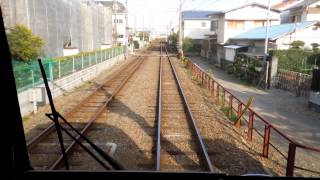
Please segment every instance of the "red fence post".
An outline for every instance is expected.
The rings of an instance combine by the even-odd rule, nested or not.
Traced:
[[[211,93],[213,97],[215,96],[214,92],[215,94],[215,84],[213,79],[211,79],[212,83],[212,93]]]
[[[292,143],[289,144],[288,156],[287,163],[286,172],[286,176],[291,177],[293,176],[294,170],[295,159],[296,149],[296,145]]]
[[[247,137],[249,142],[250,141],[251,143],[252,139],[253,129],[254,113],[251,111],[249,111],[249,119],[248,128],[248,132]]]
[[[223,102],[222,107],[225,107],[225,92],[226,92],[224,88],[223,89],[223,99],[222,104]]]
[[[233,107],[233,97],[230,93],[229,96],[229,109],[230,107],[229,115],[230,119],[232,117]]]
[[[239,118],[242,112],[242,103],[238,101],[238,105],[237,116]],[[235,125],[238,129],[239,128],[241,127],[241,119],[239,119]]]
[[[210,90],[210,78],[207,74],[206,76],[206,81],[208,90]]]
[[[204,74],[201,70],[201,85],[204,85]]]
[[[264,139],[263,148],[263,157],[268,158],[269,146],[270,138],[271,126],[269,125],[265,125]]]
[[[220,88],[219,87],[221,86],[217,85],[217,94],[216,92],[217,100],[218,105],[219,104],[220,94]]]

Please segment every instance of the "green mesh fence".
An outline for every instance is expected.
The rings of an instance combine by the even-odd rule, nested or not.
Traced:
[[[41,60],[44,66],[47,76],[48,80],[55,80],[63,77],[68,75],[72,73],[102,62],[106,60],[110,59],[124,53],[125,51],[125,47],[115,47],[107,49],[91,52],[87,52],[71,56],[67,56],[58,58],[45,58]],[[37,61],[33,61],[30,63],[21,63],[13,60],[13,69],[17,88],[18,92],[22,91],[29,88],[36,86],[44,82],[43,81],[38,63]]]

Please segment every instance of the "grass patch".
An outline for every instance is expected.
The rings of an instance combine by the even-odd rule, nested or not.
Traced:
[[[235,122],[238,118],[237,114],[233,112],[231,113],[231,117],[229,117],[230,108],[228,107],[222,107],[220,110],[227,116],[230,121]]]
[[[22,119],[23,122],[25,122],[29,120],[29,116],[23,116]]]
[[[215,72],[211,69],[208,69],[206,72],[211,75],[215,74],[213,73]]]

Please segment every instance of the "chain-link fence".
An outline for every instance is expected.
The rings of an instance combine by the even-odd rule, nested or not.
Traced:
[[[90,52],[86,52],[71,56],[67,56],[58,58],[45,58],[42,60],[47,76],[49,80],[56,80],[68,75],[72,73],[86,68],[122,54],[125,52],[125,47],[115,47],[107,49]],[[26,89],[33,87],[42,83],[42,78],[39,66],[37,61],[32,61],[32,63],[24,64],[16,62],[14,64],[14,72],[18,93]]]

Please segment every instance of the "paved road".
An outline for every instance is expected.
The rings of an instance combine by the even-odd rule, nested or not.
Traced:
[[[303,97],[297,97],[293,94],[289,92],[277,89],[263,90],[258,89],[244,85],[241,81],[230,75],[199,57],[191,57],[192,61],[214,76],[214,78],[235,95],[245,102],[246,102],[249,96],[254,96],[255,99],[252,107],[270,122],[290,137],[300,143],[320,148],[320,113],[313,112],[308,109],[308,100]],[[316,168],[315,170],[320,171],[320,154],[312,153],[311,155],[308,151],[308,158],[306,152],[297,152],[297,159],[306,159],[319,162],[311,166]],[[283,144],[281,149],[287,150],[288,144]],[[280,142],[280,139],[273,138],[277,140]]]

